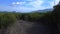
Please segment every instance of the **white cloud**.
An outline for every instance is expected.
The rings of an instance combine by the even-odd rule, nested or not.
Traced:
[[[54,2],[49,2],[51,8],[52,7],[55,5]]]
[[[16,4],[20,4],[20,2],[16,2]]]
[[[43,1],[41,0],[38,0],[34,1],[29,3],[29,4],[36,8],[40,7],[43,3]]]
[[[42,9],[43,9],[41,5],[42,5],[44,1],[42,0],[34,0],[36,1],[32,1],[26,4],[27,5],[31,5],[35,10],[39,9],[37,10]]]
[[[55,5],[57,5],[58,4],[60,0],[55,0]]]
[[[51,2],[49,2],[51,6],[57,5],[58,4],[60,0],[55,0]]]
[[[27,6],[28,4],[28,6],[32,6],[34,8],[29,7],[29,8],[24,6],[24,9],[23,6],[19,8],[22,9],[26,10],[26,8],[30,10],[33,9],[31,10],[36,10],[43,9],[43,7],[41,5],[43,4],[43,0],[33,0],[35,1],[31,0],[26,0],[28,1],[32,1],[28,3],[24,2],[14,2],[11,4],[16,5],[14,4],[19,5],[17,4],[21,5],[25,5],[24,4]]]
[[[51,5],[49,6],[53,8],[53,6],[57,5],[59,2],[59,0],[54,0],[48,3]]]
[[[46,1],[46,0],[24,0],[22,3],[21,1],[19,2],[17,1],[17,2],[12,2],[12,5],[9,5],[10,8],[7,8],[5,7],[4,9],[6,10],[9,9],[9,10],[16,10],[16,11],[25,11],[26,13],[27,11],[40,10],[42,9],[52,8],[54,6],[54,1],[55,1],[55,5],[58,4],[59,0],[52,0],[52,1],[49,1],[49,0]],[[44,7],[43,4],[44,4]],[[45,4],[46,3],[46,4]],[[32,7],[31,7],[32,6]],[[5,8],[6,8],[6,9]]]
[[[27,2],[12,2],[13,5],[16,5],[14,4],[18,5],[22,5],[26,3]]]
[[[58,4],[59,0],[55,0],[53,1],[47,2],[46,0],[46,2],[50,4],[47,5],[50,5],[46,7],[41,5],[44,3],[45,3],[45,1],[43,0],[33,0],[35,1],[31,0],[25,0],[27,1],[31,1],[27,3],[28,2],[14,2],[11,4],[16,5],[14,4],[19,5],[27,5],[25,6],[20,6],[14,7],[15,11],[17,8],[17,10],[26,11],[24,12],[28,11],[39,10],[43,9],[52,8],[54,5],[54,1],[55,1],[55,5]],[[31,7],[26,7],[28,6],[33,6]]]

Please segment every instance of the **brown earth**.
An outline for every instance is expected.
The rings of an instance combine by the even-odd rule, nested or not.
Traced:
[[[18,20],[15,25],[16,26],[10,27],[6,30],[8,31],[4,33],[9,34],[53,34],[53,29],[52,31],[51,26],[45,25],[41,24],[43,23],[37,24],[37,22],[30,22],[22,20]],[[53,27],[53,26],[52,25],[52,27]],[[1,34],[1,33],[0,32],[0,34]],[[56,34],[56,33],[55,32],[55,34]]]

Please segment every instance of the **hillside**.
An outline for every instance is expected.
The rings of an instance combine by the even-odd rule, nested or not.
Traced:
[[[53,9],[51,8],[49,9],[39,10],[33,11],[30,13],[39,12],[40,14],[40,12],[44,13],[43,12],[53,11]]]

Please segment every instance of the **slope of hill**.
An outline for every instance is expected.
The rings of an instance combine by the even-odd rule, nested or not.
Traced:
[[[37,12],[44,12],[53,11],[53,9],[43,9],[45,10],[40,10],[32,11],[32,13]]]

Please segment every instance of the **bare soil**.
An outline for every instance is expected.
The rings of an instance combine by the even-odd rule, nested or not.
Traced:
[[[54,34],[53,30],[52,29],[53,25],[52,27],[47,25],[43,25],[42,23],[38,24],[37,23],[39,22],[30,22],[22,20],[18,20],[15,25],[16,26],[10,27],[8,28],[6,34]],[[1,33],[0,32],[0,34],[1,34]],[[55,32],[55,34],[56,34],[56,33]]]

